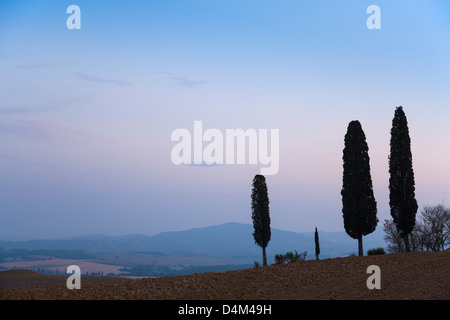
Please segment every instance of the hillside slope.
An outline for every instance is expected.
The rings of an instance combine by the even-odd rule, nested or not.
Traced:
[[[27,288],[0,289],[0,299],[201,299],[265,299],[269,300],[282,299],[450,299],[450,251],[436,253],[421,252],[375,256],[337,258],[316,261],[312,260],[284,265],[279,265],[219,273],[207,273],[184,276],[114,281],[101,282],[81,278],[81,290],[68,290],[65,285],[65,281],[59,285],[45,285]],[[378,265],[381,270],[381,289],[368,290],[366,283],[368,276],[367,267],[371,265]],[[24,271],[23,277],[29,276],[29,271]],[[7,281],[2,275],[0,271],[0,280]],[[27,280],[21,279],[22,284]]]

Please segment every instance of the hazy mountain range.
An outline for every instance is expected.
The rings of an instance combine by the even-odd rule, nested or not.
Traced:
[[[172,232],[164,232],[152,236],[137,234],[118,236],[95,235],[82,237],[45,240],[45,239],[22,241],[0,241],[0,246],[4,249],[34,249],[57,250],[83,250],[89,252],[157,252],[172,255],[194,255],[223,258],[245,258],[260,259],[262,249],[255,244],[252,236],[253,226],[249,224],[242,224],[232,222],[220,225]],[[307,251],[309,259],[313,258],[315,250],[314,232],[305,232],[299,233],[272,228],[271,240],[267,248],[268,257],[272,257],[276,254],[296,250],[300,252]],[[323,232],[319,231],[321,258],[326,258],[350,255],[357,252],[357,241],[349,237],[344,231],[338,232]],[[380,227],[375,232],[363,238],[364,253],[369,249],[386,246],[383,239],[384,233]]]

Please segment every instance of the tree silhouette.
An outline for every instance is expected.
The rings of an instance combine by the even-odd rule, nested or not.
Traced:
[[[414,174],[412,166],[412,157],[410,144],[411,144],[406,116],[401,106],[396,108],[392,124],[390,145],[389,168],[390,177],[389,181],[390,199],[390,208],[391,215],[401,237],[404,239],[406,252],[410,252],[410,248],[408,236],[413,230],[415,223],[418,206],[415,196],[415,189]]]
[[[267,266],[266,249],[271,237],[270,221],[269,204],[268,192],[265,177],[262,175],[256,175],[253,180],[253,186],[251,198],[252,200],[252,217],[254,230],[253,235],[256,244],[262,248],[263,256],[263,266]]]
[[[317,228],[316,226],[315,231],[315,250],[316,260],[319,260],[320,249],[319,242],[319,238]]]
[[[419,240],[425,251],[445,251],[445,246],[450,244],[450,209],[441,204],[434,206],[425,206],[422,210],[416,226],[417,232],[420,236]]]
[[[345,137],[345,146],[343,152],[343,186],[341,191],[343,208],[342,209],[345,230],[350,237],[358,240],[358,255],[363,256],[362,237],[373,232],[378,222],[377,215],[377,205],[374,197],[371,177],[370,172],[370,159],[368,153],[368,146],[366,142],[366,138],[359,121],[356,120],[349,123]]]

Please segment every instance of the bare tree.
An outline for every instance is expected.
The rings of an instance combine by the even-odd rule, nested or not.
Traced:
[[[392,219],[385,219],[383,223],[383,229],[385,233],[384,239],[387,244],[387,251],[393,253],[397,253],[406,252],[403,239],[400,235],[397,229],[395,224]]]
[[[450,246],[450,209],[441,204],[434,206],[425,206],[421,211],[418,217],[417,223],[410,235],[408,239],[411,247],[411,251],[438,251],[445,250],[445,246]],[[395,253],[406,252],[405,244],[393,220],[384,220],[383,227],[385,234],[384,240],[387,242],[387,248],[388,252]]]
[[[417,226],[417,229],[420,235],[420,240],[426,251],[438,251],[445,250],[445,246],[450,244],[450,209],[441,204],[433,206],[426,206],[422,209]]]

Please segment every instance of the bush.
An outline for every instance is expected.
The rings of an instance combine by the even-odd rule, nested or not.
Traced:
[[[296,262],[305,260],[307,253],[307,251],[305,251],[299,254],[295,249],[295,253],[291,252],[293,251],[287,252],[283,255],[284,254],[276,254],[275,257],[275,264],[282,264]]]
[[[371,255],[384,255],[385,253],[385,252],[384,248],[380,247],[381,248],[377,248],[368,250],[367,254],[370,256]]]

